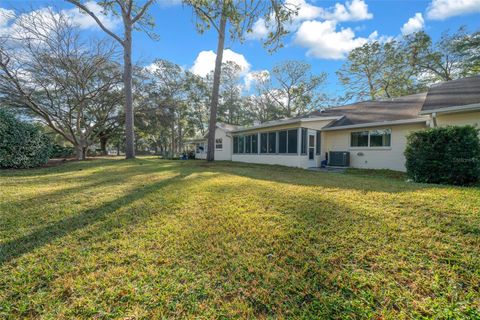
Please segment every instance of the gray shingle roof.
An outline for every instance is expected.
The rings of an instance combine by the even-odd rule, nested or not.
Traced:
[[[384,100],[360,102],[348,105],[328,108],[322,111],[315,111],[309,116],[344,116],[344,117],[332,123],[326,127],[335,127],[360,124],[367,123],[414,119],[419,118],[419,114],[425,100],[427,93],[418,94]]]
[[[422,111],[427,111],[432,110],[480,103],[480,75],[469,77],[456,80],[439,83],[434,85],[429,89]]]
[[[228,132],[240,129],[243,126],[234,125],[221,122],[217,122],[217,127],[218,127]]]

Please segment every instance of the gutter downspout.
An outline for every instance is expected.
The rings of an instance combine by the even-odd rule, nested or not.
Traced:
[[[432,120],[433,128],[436,128],[437,126],[437,113],[435,112],[431,114]]]

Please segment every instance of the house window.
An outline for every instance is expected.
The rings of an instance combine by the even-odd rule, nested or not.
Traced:
[[[298,130],[296,129],[292,130],[288,130],[287,147],[289,155],[290,154],[297,154],[298,152],[298,147],[297,149],[298,143]]]
[[[260,152],[263,153],[267,153],[268,149],[268,137],[267,133],[261,133],[260,137],[261,145],[260,149],[261,148]]]
[[[320,155],[321,153],[321,133],[320,131],[316,131],[316,155]]]
[[[362,131],[360,132],[352,132],[351,135],[351,147],[368,147],[369,133],[368,131]]]
[[[245,153],[251,153],[251,140],[252,136],[250,135],[249,135],[245,137]]]
[[[223,148],[223,142],[222,138],[217,138],[215,141],[215,149],[220,150]]]
[[[351,147],[391,147],[391,129],[383,129],[381,130],[376,130],[356,132],[351,132]]]
[[[238,144],[239,138],[238,136],[234,136],[233,139],[233,152],[234,154],[238,154]]]
[[[287,153],[287,131],[280,131],[278,134],[279,140],[278,153],[282,154]]]
[[[307,152],[307,129],[303,128],[302,127],[301,144],[301,152],[302,154],[306,154]]]
[[[251,143],[252,149],[252,153],[253,153],[257,154],[258,152],[258,134],[254,134],[253,136],[252,134],[252,145]]]
[[[383,130],[376,130],[370,131],[370,147],[390,147],[391,145],[391,129],[385,129]]]

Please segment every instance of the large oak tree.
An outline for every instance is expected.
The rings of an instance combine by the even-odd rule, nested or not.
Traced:
[[[105,12],[110,12],[115,15],[120,16],[123,22],[123,34],[118,34],[109,28],[101,21],[100,17],[91,10],[87,4],[88,1],[76,0],[65,0],[76,6],[85,13],[92,17],[103,31],[120,44],[123,49],[123,60],[124,66],[123,77],[125,97],[124,109],[125,115],[125,127],[126,159],[135,158],[134,110],[133,103],[132,74],[133,72],[132,59],[132,35],[135,28],[148,31],[153,27],[153,20],[147,15],[147,11],[155,0],[140,1],[130,0],[98,0],[97,3],[103,8]]]

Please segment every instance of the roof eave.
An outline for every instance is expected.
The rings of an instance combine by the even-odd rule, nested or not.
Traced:
[[[428,110],[424,110],[420,111],[419,115],[425,115],[435,113],[455,113],[472,111],[480,109],[480,103],[475,103],[477,104],[473,104],[458,106],[454,106],[450,107],[440,108]]]
[[[279,120],[278,122],[249,127],[235,130],[232,130],[231,133],[237,133],[251,131],[259,130],[260,129],[274,127],[289,124],[301,123],[319,121],[338,120],[344,117],[342,116],[328,116],[330,117],[326,117],[304,118],[293,119],[283,120]]]
[[[350,125],[341,126],[325,128],[321,129],[321,131],[329,131],[342,130],[359,128],[370,127],[374,127],[390,125],[414,124],[417,123],[427,123],[428,120],[429,122],[429,118],[425,117],[423,118],[406,119],[402,120],[385,121],[375,122],[365,123]]]

